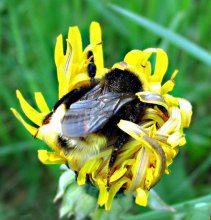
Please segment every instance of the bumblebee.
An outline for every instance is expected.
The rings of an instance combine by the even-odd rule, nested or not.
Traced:
[[[144,112],[145,104],[141,102],[135,94],[136,93],[143,90],[142,82],[139,79],[135,74],[128,70],[123,70],[116,68],[111,70],[100,80],[94,78],[96,73],[96,67],[94,63],[93,54],[91,53],[88,55],[91,56],[90,62],[87,67],[87,71],[91,80],[90,85],[74,89],[62,97],[54,106],[52,111],[45,118],[42,125],[38,130],[42,136],[43,140],[50,146],[55,146],[60,147],[63,151],[77,166],[78,167],[70,167],[74,170],[81,166],[89,158],[98,153],[105,148],[112,146],[112,152],[109,163],[109,169],[113,166],[116,159],[121,148],[129,139],[129,135],[120,130],[117,125],[120,119],[128,120],[135,123],[138,123]]]

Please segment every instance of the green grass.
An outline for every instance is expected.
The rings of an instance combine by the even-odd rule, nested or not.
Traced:
[[[103,41],[105,62],[108,67],[123,58],[125,53],[132,49],[144,49],[150,47],[162,47],[168,52],[170,62],[168,75],[175,69],[180,69],[176,81],[177,85],[173,95],[185,97],[192,102],[194,112],[191,126],[187,131],[187,143],[171,167],[172,174],[163,178],[156,188],[157,193],[168,203],[174,204],[211,194],[210,182],[211,152],[211,117],[210,113],[211,75],[210,69],[211,59],[211,34],[210,30],[211,24],[211,2],[203,0],[199,1],[194,0],[176,1],[178,0],[146,1],[141,0],[127,1],[115,0],[111,1],[45,0],[8,0],[0,0],[0,86],[1,90],[0,115],[0,170],[1,174],[0,183],[0,219],[35,219],[39,217],[43,219],[57,219],[57,208],[51,203],[56,192],[59,173],[58,166],[43,166],[37,159],[37,149],[44,146],[30,136],[11,114],[9,108],[14,107],[20,109],[14,92],[18,87],[30,102],[34,103],[33,92],[42,91],[51,107],[57,98],[57,88],[56,71],[54,63],[54,46],[57,35],[61,33],[66,37],[69,25],[79,25],[84,43],[88,43],[89,31],[89,25],[91,21],[95,20],[100,22],[103,29]],[[136,214],[147,211],[136,207]]]

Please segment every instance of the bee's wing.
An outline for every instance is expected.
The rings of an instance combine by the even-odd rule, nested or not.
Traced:
[[[72,137],[82,137],[97,131],[103,127],[109,119],[119,111],[119,109],[127,103],[133,100],[136,97],[127,94],[121,93],[114,93],[108,92],[97,97],[93,97],[87,100],[80,100],[72,104],[66,113],[62,122],[62,132],[65,136]]]

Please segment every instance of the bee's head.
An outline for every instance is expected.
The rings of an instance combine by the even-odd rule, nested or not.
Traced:
[[[52,112],[48,113],[43,120],[42,125],[42,126],[50,123],[51,118],[53,114],[53,110]]]
[[[42,125],[38,128],[36,134],[35,132],[34,138],[37,138],[37,136],[39,132],[40,128],[50,123],[51,118],[53,114],[53,110],[52,112],[48,113],[44,118],[42,122]]]

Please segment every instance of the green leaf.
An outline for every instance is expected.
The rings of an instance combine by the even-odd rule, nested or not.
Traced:
[[[150,211],[146,213],[138,215],[132,215],[134,216],[128,215],[124,216],[123,215],[121,219],[134,220],[144,219],[145,220],[165,219],[167,220],[177,216],[177,219],[183,219],[180,217],[185,216],[189,216],[188,220],[196,220],[200,219],[205,220],[210,218],[205,218],[207,217],[208,209],[210,210],[211,206],[211,194],[209,195],[192,200],[187,201],[171,206],[176,209],[176,212],[153,211]],[[200,212],[205,212],[203,216],[203,213]]]
[[[193,207],[191,208],[187,214],[185,219],[188,220],[210,220],[210,216],[211,204],[204,203],[200,203],[198,204],[197,204]]]
[[[120,7],[112,4],[110,4],[110,8],[118,13],[123,15],[129,18],[135,22],[139,25],[151,31],[159,36],[167,39],[173,44],[184,50],[202,62],[210,66],[211,66],[211,54],[199,46],[195,44],[194,43],[178,34],[177,34],[166,28],[156,23],[151,21],[144,17],[136,14]]]
[[[32,147],[33,145],[33,141],[23,141],[25,142],[14,143],[9,145],[3,146],[0,147],[0,156],[5,156],[11,154],[15,154],[15,153],[31,149],[35,149],[36,148]]]

